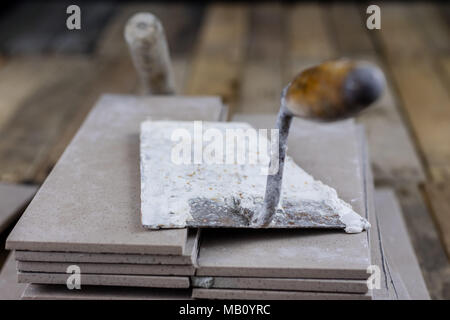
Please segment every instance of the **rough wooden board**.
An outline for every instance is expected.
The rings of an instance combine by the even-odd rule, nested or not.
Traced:
[[[0,155],[0,179],[11,182],[24,182],[33,181],[36,170],[44,159],[52,144],[56,142],[66,125],[77,113],[79,101],[88,90],[92,76],[96,71],[95,66],[87,60],[80,57],[58,57],[47,61],[49,77],[41,77],[38,81],[47,80],[41,83],[38,89],[24,99],[6,124],[1,128]],[[74,82],[72,78],[76,75],[78,80]]]
[[[248,47],[246,57],[247,62],[258,60],[280,59],[284,56],[285,36],[286,31],[285,8],[279,3],[262,3],[255,6],[251,6],[249,13]]]
[[[227,300],[231,299],[254,300],[371,300],[371,296],[367,294],[365,295],[360,294],[340,293],[312,292],[290,291],[251,290],[243,290],[221,289],[202,289],[194,288],[192,291],[192,297],[195,299],[216,299]]]
[[[6,263],[9,252],[10,251],[5,250],[1,250],[3,251],[0,251],[0,271],[1,269],[5,264]],[[4,242],[3,240],[2,245]]]
[[[371,164],[375,183],[388,183],[392,185],[411,182],[420,183],[425,181],[425,174],[409,133],[400,113],[391,82],[387,78],[387,85],[383,96],[368,109],[363,112],[356,118],[358,122],[364,124],[367,133]],[[371,62],[379,66],[387,77],[389,69],[379,60],[372,55],[353,55],[352,58]]]
[[[157,119],[169,118],[188,120],[217,120],[221,114],[221,108],[217,106],[217,97],[151,97],[139,98],[131,96],[105,95],[99,101],[71,143],[10,235],[7,242],[8,248],[21,250],[54,251],[68,251],[102,253],[177,254],[182,254],[187,234],[186,229],[148,232],[142,228],[139,221],[139,127],[141,122],[151,117]]]
[[[85,286],[80,290],[68,290],[66,286],[52,285],[44,285],[28,284],[22,296],[22,300],[180,300],[178,299],[189,300],[191,295],[191,291],[179,289],[178,290],[168,289],[133,288],[119,287]]]
[[[95,73],[87,79],[89,86],[85,92],[74,100],[74,105],[77,109],[76,114],[67,121],[66,125],[55,141],[34,170],[32,180],[39,182],[43,182],[52,168],[64,151],[85,119],[90,110],[101,95],[105,93],[118,93],[125,94],[132,93],[137,85],[136,73],[130,59],[109,59],[105,57],[100,61],[92,62],[95,66]]]
[[[19,109],[22,104],[40,88],[44,87],[50,80],[55,78],[55,70],[61,70],[62,66],[61,59],[57,58],[25,57],[15,57],[8,60],[4,66],[0,70],[0,95],[2,98],[0,101],[0,130],[4,127]]]
[[[357,126],[358,137],[358,141],[360,152],[361,161],[363,165],[361,169],[364,177],[364,191],[366,195],[364,204],[368,213],[369,221],[372,226],[367,235],[370,249],[370,259],[371,265],[377,266],[381,272],[380,277],[380,288],[374,288],[371,292],[374,300],[393,300],[398,298],[397,289],[396,289],[391,276],[391,268],[386,257],[382,241],[378,220],[375,209],[374,196],[374,185],[372,173],[369,164],[369,152],[364,128],[361,124]]]
[[[133,275],[117,275],[95,274],[82,274],[81,279],[81,286],[83,289],[83,285],[106,286],[142,287],[151,288],[189,288],[189,277],[169,276],[147,276],[141,275],[137,276]],[[68,278],[71,274],[59,273],[44,273],[18,272],[18,279],[19,283],[48,284],[63,284],[65,285]]]
[[[240,230],[204,230],[198,261],[199,267],[197,275],[214,276],[273,277],[275,273],[277,277],[290,278],[296,277],[309,278],[364,279],[368,276],[366,269],[369,264],[369,251],[366,233],[351,235],[335,232],[329,232],[298,230],[282,231],[272,230],[252,232]],[[295,119],[291,128],[289,153],[300,166],[320,180],[336,189],[340,197],[352,205],[357,212],[364,212],[361,170],[354,125],[351,121],[322,127],[312,123]],[[247,116],[246,121],[256,128],[272,128],[267,125],[267,117]],[[269,121],[274,124],[274,115]],[[336,160],[342,161],[338,166]],[[337,166],[341,170],[335,170]]]
[[[429,172],[434,181],[443,180],[448,172],[448,163],[450,159],[450,152],[447,141],[449,140],[450,132],[447,125],[450,118],[449,108],[450,102],[448,91],[437,74],[432,48],[427,44],[427,36],[420,30],[419,25],[414,20],[412,12],[405,6],[397,4],[384,4],[382,8],[383,14],[383,27],[380,32],[375,33],[379,40],[393,74],[396,86],[403,101],[403,106],[410,122],[412,130],[421,148],[423,158],[428,166]]]
[[[196,230],[189,230],[187,241],[183,255],[164,255],[124,254],[109,254],[105,253],[101,254],[91,253],[61,252],[27,251],[16,250],[14,253],[16,260],[27,261],[56,262],[87,263],[135,264],[178,265],[195,265],[197,260],[199,236],[200,236],[200,232]]]
[[[189,81],[185,90],[186,94],[195,94],[218,95],[222,97],[225,103],[233,107],[236,100],[239,88],[239,79],[244,55],[248,29],[248,11],[246,7],[238,4],[212,4],[206,9],[204,23],[201,29],[196,49],[194,54],[189,73]]]
[[[141,220],[144,227],[150,229],[159,229],[192,227],[253,228],[260,229],[250,220],[259,213],[266,187],[267,177],[263,172],[267,170],[269,159],[259,159],[253,164],[248,162],[240,164],[229,162],[230,156],[235,156],[233,151],[229,152],[235,143],[227,139],[226,154],[220,156],[220,163],[201,164],[189,163],[179,164],[172,161],[174,151],[171,136],[178,130],[182,129],[191,136],[195,136],[197,129],[206,133],[210,130],[215,130],[225,137],[232,130],[238,130],[242,132],[256,130],[248,123],[228,122],[204,122],[200,124],[190,121],[155,121],[151,120],[141,123],[140,140],[141,194]],[[320,228],[343,229],[349,233],[358,233],[371,227],[365,220],[337,195],[336,190],[313,177],[302,169],[292,158],[287,157],[283,183],[283,194],[280,201],[282,208],[277,209],[268,228],[294,229],[299,228]],[[258,141],[248,137],[242,140],[244,149],[248,145],[248,159],[258,159],[257,149],[269,144],[267,137],[260,137]],[[209,144],[200,142],[205,148]]]
[[[390,64],[400,95],[403,100],[403,106],[411,123],[412,129],[421,148],[422,155],[427,163],[430,175],[436,182],[444,180],[446,176],[442,173],[447,168],[450,161],[450,127],[448,124],[450,121],[450,96],[448,90],[439,78],[435,71],[431,61],[427,59],[415,59],[414,61],[408,60]]]
[[[318,4],[296,4],[287,8],[288,30],[288,45],[287,52],[289,59],[317,59],[322,60],[334,57],[336,53],[327,19],[325,19],[325,8]]]
[[[385,188],[375,190],[375,199],[376,211],[382,236],[384,249],[389,255],[389,262],[392,267],[399,275],[407,290],[407,296],[399,296],[399,299],[406,299],[421,300],[430,298],[418,264],[418,262],[411,244],[399,204],[392,189]]]
[[[170,3],[151,3],[149,4],[145,4],[149,9],[143,11],[151,12],[159,18],[164,28],[169,46],[171,55],[174,58],[185,58],[190,54],[194,48],[202,21],[204,8],[202,4]]]
[[[285,37],[285,27],[284,10],[280,4],[263,4],[250,9],[249,44],[245,63],[243,66],[241,86],[238,100],[235,111],[237,113],[275,113],[279,110],[280,104],[280,94],[283,86],[282,79]]]
[[[213,57],[206,55],[196,54],[192,62],[188,74],[189,81],[187,82],[185,90],[186,94],[191,95],[205,94],[206,95],[219,95],[227,105],[232,105],[235,103],[239,86],[240,66],[236,63],[232,61],[227,57]]]
[[[0,300],[19,300],[25,288],[25,285],[17,283],[17,275],[16,264],[12,254],[10,254],[5,264],[1,269],[0,276]]]
[[[21,212],[19,211],[24,209],[26,205],[31,199],[37,190],[37,186],[27,185],[20,185],[1,183],[0,181],[0,234],[11,224],[18,218]]]
[[[450,55],[448,55],[446,56],[441,58],[440,61],[439,68],[441,71],[441,75],[446,83],[447,85],[448,90],[450,90]]]
[[[450,51],[450,29],[442,14],[442,7],[439,3],[423,2],[415,2],[408,6],[412,13],[412,18],[415,24],[420,25],[420,30],[423,34],[432,51],[438,54],[441,53],[448,54]]]
[[[277,113],[280,107],[280,96],[283,85],[282,80],[282,65],[279,59],[268,59],[266,60],[250,61],[246,62],[242,77],[240,97],[235,110],[238,113],[252,114],[261,113]]]
[[[381,40],[381,46],[388,58],[396,62],[403,60],[403,58],[419,57],[427,55],[427,44],[422,34],[418,30],[420,27],[414,19],[408,7],[401,3],[390,3],[386,2],[379,5],[382,13],[382,26],[380,30],[373,31],[373,34]]]
[[[337,47],[341,56],[344,56],[358,54],[373,54],[375,51],[374,45],[368,32],[370,32],[366,27],[365,20],[362,19],[362,10],[354,3],[338,3],[330,5],[330,10],[329,14],[331,18],[332,26],[332,31],[334,32],[336,39]]]
[[[425,281],[432,299],[450,299],[450,265],[446,254],[428,209],[424,202],[422,193],[415,185],[404,185],[396,187],[396,192],[403,211],[411,240],[419,262],[422,272]]]
[[[190,54],[193,48],[201,22],[203,13],[203,6],[194,4],[172,3],[132,3],[128,4],[123,4],[116,7],[115,13],[100,35],[96,50],[96,54],[105,57],[129,57],[128,49],[125,43],[123,35],[124,28],[127,21],[133,14],[140,12],[148,12],[154,14],[161,22],[163,26],[169,46],[172,58],[180,58]]]
[[[444,247],[446,250],[448,257],[450,257],[450,187],[448,181],[447,182],[438,184],[432,183],[428,183],[425,185],[425,189],[437,226],[440,235],[442,239]]]
[[[230,277],[191,277],[191,283],[192,287],[210,289],[229,289],[274,290],[287,291],[328,292],[351,293],[364,293],[368,291],[367,283],[363,280],[344,280],[322,279],[309,279],[291,278],[293,279],[271,278],[239,277],[238,278]],[[206,286],[200,285],[206,281],[211,282]]]
[[[149,275],[154,276],[158,275],[171,276],[192,276],[195,272],[194,266],[186,265],[154,265],[132,264],[114,264],[92,263],[77,263],[83,275],[88,274],[98,274],[121,275]],[[17,268],[19,272],[35,272],[58,273],[65,273],[67,269],[73,263],[55,262],[21,261],[18,261]]]

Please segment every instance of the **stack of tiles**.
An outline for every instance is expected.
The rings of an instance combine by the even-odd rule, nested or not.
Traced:
[[[336,189],[340,197],[370,221],[372,228],[367,232],[351,235],[340,232],[313,230],[274,230],[258,231],[236,230],[232,232],[221,230],[208,230],[203,233],[196,275],[192,280],[193,298],[220,299],[407,299],[412,295],[420,299],[429,298],[422,276],[407,236],[406,227],[391,217],[402,216],[398,206],[392,205],[393,196],[378,203],[379,218],[375,210],[373,182],[363,128],[350,121],[324,125],[310,123],[295,119],[291,128],[288,152],[301,167],[318,179]],[[257,128],[270,128],[274,122],[274,116],[235,116],[235,120],[248,122]],[[388,239],[403,239],[402,248],[395,248],[394,240],[384,246],[380,234],[384,232]],[[396,251],[391,261],[387,256],[392,247]],[[399,251],[404,253],[398,264],[394,264]],[[370,277],[374,286],[370,291],[367,283]],[[379,278],[370,276],[378,271]],[[400,279],[406,274],[409,279]],[[399,233],[393,236],[393,230]],[[380,230],[380,224],[385,228]]]
[[[351,120],[329,125],[318,125],[296,119],[292,125],[288,152],[299,165],[316,178],[336,189],[340,197],[371,222],[372,227],[369,231],[356,234],[346,234],[342,231],[322,230],[248,230],[207,229],[201,232],[185,229],[153,231],[143,229],[140,223],[139,206],[139,143],[138,138],[139,122],[155,114],[159,117],[170,116],[170,111],[158,107],[157,99],[153,101],[153,109],[135,107],[127,113],[109,98],[104,98],[88,119],[9,238],[8,247],[15,249],[20,281],[30,283],[23,295],[23,299],[180,299],[193,298],[216,299],[390,299],[429,298],[393,194],[384,191],[377,198],[383,213],[375,212],[374,192],[363,130]],[[82,290],[68,290],[65,285],[67,276],[64,269],[70,264],[78,264],[82,273]],[[271,128],[275,121],[275,116],[254,116],[235,119],[248,122],[256,128]],[[368,271],[373,264],[380,270],[380,287],[369,290],[367,285]],[[218,113],[199,115],[188,109],[182,119],[207,119],[217,117]],[[180,103],[180,113],[193,104]],[[118,122],[108,128],[113,119],[119,118]],[[160,102],[170,105],[170,100]]]
[[[199,233],[195,230],[179,229],[155,231],[144,230],[140,222],[140,194],[139,137],[140,123],[149,119],[165,119],[219,121],[223,116],[223,109],[220,99],[211,97],[139,97],[106,95],[101,98],[7,239],[7,248],[15,251],[19,283],[50,284],[66,284],[73,269],[81,273],[81,285],[112,286],[123,286],[186,289],[190,287],[190,276],[194,276]]]
[[[199,254],[196,276],[192,280],[194,298],[231,299],[372,299],[372,293],[368,291],[366,281],[370,274],[366,272],[371,263],[371,256],[367,232],[346,235],[343,231],[316,230],[205,230],[202,235],[202,243]],[[369,219],[369,213],[366,206],[367,196],[365,189],[364,168],[358,131],[353,121],[345,121],[333,124],[321,125],[295,119],[291,128],[288,152],[297,164],[316,178],[336,189],[340,198],[351,204],[355,211]],[[248,122],[256,128],[271,128],[275,121],[274,117],[252,116],[235,119]]]

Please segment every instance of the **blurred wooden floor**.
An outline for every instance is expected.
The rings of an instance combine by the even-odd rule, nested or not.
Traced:
[[[374,61],[384,69],[389,83],[388,93],[377,105],[358,119],[367,129],[376,184],[394,186],[401,203],[411,238],[432,297],[450,299],[450,267],[446,250],[450,257],[450,32],[450,6],[445,4],[397,3],[381,4],[381,30],[367,30],[365,26],[365,6],[353,4],[311,4],[211,5],[116,4],[109,2],[82,3],[82,31],[68,31],[65,27],[67,1],[55,2],[29,2],[13,6],[2,12],[0,18],[0,181],[41,184],[101,93],[135,93],[137,82],[123,38],[123,26],[129,16],[137,11],[150,11],[161,19],[165,27],[174,66],[179,94],[221,95],[233,113],[275,113],[279,107],[279,95],[282,87],[302,68],[331,58],[346,57]]]

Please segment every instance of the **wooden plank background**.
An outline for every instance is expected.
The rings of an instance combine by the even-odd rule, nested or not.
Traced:
[[[365,26],[366,6],[354,3],[264,3],[256,5],[211,3],[207,4],[119,3],[103,1],[81,2],[83,31],[69,31],[64,27],[68,2],[34,2],[12,4],[1,15],[0,32],[0,181],[23,183],[42,183],[98,97],[103,93],[137,93],[137,80],[123,37],[123,25],[133,13],[143,11],[153,12],[161,19],[167,35],[179,93],[197,95],[219,95],[230,108],[230,113],[274,113],[278,111],[280,90],[301,69],[331,58],[347,57],[375,62],[385,71],[388,83],[386,94],[376,105],[358,118],[367,128],[372,165],[377,186],[390,185],[396,190],[417,256],[432,298],[450,298],[450,81],[450,17],[447,5],[436,3],[382,3],[381,8],[381,30],[368,30]]]

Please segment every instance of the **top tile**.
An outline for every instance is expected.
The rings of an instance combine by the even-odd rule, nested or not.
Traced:
[[[116,95],[104,95],[93,109],[14,229],[7,240],[7,248],[21,250],[115,253],[169,254],[178,255],[183,253],[187,235],[187,229],[153,231],[143,230],[140,220],[139,131],[141,122],[150,119],[196,120],[217,121],[222,113],[222,105],[218,97],[140,97]]]

